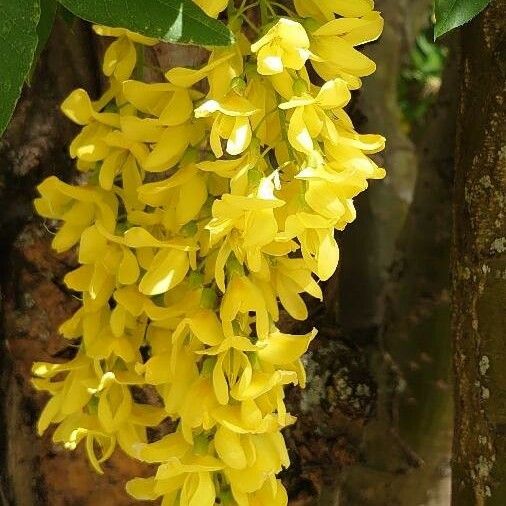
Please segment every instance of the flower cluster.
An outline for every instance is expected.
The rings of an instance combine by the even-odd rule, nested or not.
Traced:
[[[138,44],[154,45],[157,41],[120,29],[94,27],[98,34],[116,38],[105,52],[103,70],[110,83],[103,96],[93,102],[84,90],[75,90],[62,104],[63,113],[83,128],[69,148],[86,183],[75,187],[52,176],[39,185],[38,214],[61,222],[52,244],[60,252],[77,246],[79,267],[65,276],[65,284],[80,295],[82,306],[59,330],[77,346],[76,357],[64,364],[36,363],[34,385],[52,395],[39,420],[40,433],[55,423],[53,440],[72,450],[82,441],[96,471],[118,446],[132,458],[158,465],[155,476],[130,480],[127,492],[141,501],[162,498],[162,506],[287,505],[287,493],[276,475],[290,463],[281,430],[294,421],[284,404],[284,385],[306,383],[302,357],[317,332],[294,336],[281,330],[280,311],[301,322],[309,316],[304,296],[323,298],[319,283],[335,273],[339,255],[334,233],[355,219],[354,196],[366,189],[368,179],[383,178],[384,172],[367,156],[384,148],[382,136],[357,134],[344,108],[363,77],[374,71],[374,63],[354,48],[379,36],[383,23],[371,0],[294,0],[295,14],[277,3],[261,0],[261,28],[248,2],[228,6],[228,22],[238,41],[231,47],[210,49],[209,59],[202,68],[170,68],[163,83],[147,83],[131,79],[136,65]],[[229,1],[197,1],[211,15],[216,17]],[[149,427],[167,427],[166,418],[171,420],[174,431],[154,439]]]

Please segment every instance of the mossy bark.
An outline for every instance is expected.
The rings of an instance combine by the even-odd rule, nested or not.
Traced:
[[[456,380],[456,406],[453,477],[453,506],[497,506],[506,504],[506,376],[503,369],[506,352],[506,95],[506,0],[493,0],[489,7],[462,31],[463,56],[461,66],[462,82],[456,171],[455,234],[453,249],[453,305],[454,361]]]

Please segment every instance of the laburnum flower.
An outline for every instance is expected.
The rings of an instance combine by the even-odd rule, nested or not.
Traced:
[[[235,252],[241,262],[245,261],[250,270],[257,272],[262,268],[262,249],[273,241],[278,230],[278,225],[274,216],[274,209],[284,205],[283,201],[274,197],[274,184],[271,178],[262,178],[254,195],[246,196],[227,194],[213,204],[213,218],[206,227],[210,232],[211,243],[215,243],[222,238],[234,233],[241,237],[241,249],[236,249]]]
[[[228,4],[228,0],[195,0],[195,3],[201,7],[209,16],[213,17],[217,17],[219,13],[225,9]]]
[[[97,34],[102,36],[115,37],[116,39],[107,49],[104,55],[103,67],[103,71],[106,76],[112,76],[118,81],[123,81],[129,78],[135,67],[137,60],[137,54],[134,42],[148,46],[152,46],[158,43],[157,39],[146,37],[122,28],[111,28],[103,26],[94,25],[94,29]]]
[[[157,118],[160,125],[169,126],[175,126],[183,124],[192,118],[193,114],[193,101],[201,98],[202,94],[196,91],[176,86],[170,83],[146,83],[138,81],[131,80],[123,82],[123,96],[140,112],[151,115]]]
[[[226,152],[231,155],[239,155],[245,151],[251,142],[252,136],[252,130],[250,121],[250,117],[255,114],[256,108],[245,98],[232,91],[223,101],[219,102],[212,99],[208,100],[195,110],[195,118],[206,118],[210,117],[212,124],[209,141],[214,154],[217,158],[221,158],[224,153],[221,143],[222,139],[226,139]]]
[[[101,187],[106,190],[112,190],[116,177],[121,175],[123,184],[123,191],[121,197],[128,208],[138,209],[143,207],[137,198],[136,189],[144,177],[142,167],[150,151],[144,143],[161,134],[161,128],[146,132],[146,128],[134,134],[136,119],[128,108],[123,108],[120,113],[100,112],[111,100],[111,91],[106,92],[97,102],[93,104],[84,90],[76,90],[62,103],[62,111],[72,120],[78,124],[85,125],[81,133],[75,138],[70,147],[71,156],[78,159],[77,165],[79,169],[85,172],[90,171],[98,171],[98,180]]]
[[[134,404],[125,382],[132,381],[124,371],[116,375],[112,372],[103,372],[98,362],[81,354],[67,364],[34,363],[33,372],[37,377],[33,382],[36,388],[49,391],[53,395],[41,415],[38,425],[39,434],[45,432],[50,423],[59,423],[52,439],[65,444],[67,449],[75,449],[81,440],[86,440],[86,448],[90,461],[98,472],[102,473],[101,464],[110,457],[117,442],[125,452],[132,454],[135,446],[147,440],[145,427],[158,425],[166,416],[162,410],[153,406]],[[58,380],[62,373],[67,373],[65,379]],[[101,449],[101,455],[97,455],[96,446]]]
[[[52,243],[53,248],[59,252],[66,251],[79,242],[82,233],[94,222],[100,223],[106,230],[113,231],[116,225],[118,203],[115,196],[98,188],[91,186],[77,187],[69,185],[52,176],[41,183],[37,188],[42,197],[35,200],[35,207],[40,216],[47,218],[61,220],[63,224],[54,237]]]
[[[35,208],[42,217],[60,222],[52,243],[59,253],[75,247],[78,266],[64,277],[64,283],[82,301],[79,308],[58,330],[76,351],[75,357],[63,364],[35,363],[33,385],[51,396],[37,424],[40,433],[55,425],[53,441],[71,450],[82,444],[96,472],[118,447],[130,457],[156,466],[154,476],[129,480],[126,490],[137,500],[159,500],[163,506],[287,506],[288,495],[277,475],[291,463],[281,431],[296,421],[285,405],[285,385],[305,387],[307,380],[302,357],[317,334],[315,329],[304,335],[287,334],[283,327],[286,317],[301,321],[308,319],[310,298],[323,299],[321,284],[335,273],[340,254],[334,233],[355,219],[354,198],[368,187],[368,180],[384,178],[385,173],[370,156],[385,148],[382,136],[358,134],[344,109],[361,78],[374,70],[374,63],[355,48],[378,37],[383,23],[371,0],[294,0],[299,19],[275,15],[280,6],[272,2],[268,9],[221,0],[195,0],[210,16],[227,19],[237,42],[228,47],[209,48],[208,60],[196,68],[175,67],[164,72],[166,81],[151,83],[130,79],[137,62],[137,44],[153,46],[157,41],[121,28],[94,27],[98,34],[115,38],[104,54],[105,92],[95,101],[83,90],[74,90],[61,106],[65,115],[82,128],[69,147],[84,182],[74,186],[51,176],[39,185]],[[260,10],[267,28],[257,41],[249,40],[255,32],[253,8]],[[139,403],[142,391],[150,403]]]
[[[315,71],[325,80],[330,80],[339,77],[346,80],[351,89],[358,89],[361,85],[360,78],[372,74],[375,70],[375,65],[373,61],[355,49],[355,47],[376,40],[381,34],[383,27],[383,21],[379,13],[374,10],[374,2],[370,0],[358,0],[354,2],[324,0],[317,2],[313,0],[295,0],[296,9],[299,14],[316,22],[316,26],[312,23],[308,23],[312,50],[316,56],[312,61]],[[335,14],[342,17],[335,19]]]
[[[372,12],[363,17],[354,19],[350,18],[341,18],[330,21],[311,33],[312,45],[313,49],[319,58],[315,60],[313,66],[317,73],[325,80],[341,77],[345,79],[353,89],[360,87],[360,78],[372,74],[376,68],[375,63],[369,58],[355,49],[355,47],[377,39],[383,30],[383,20],[378,12]]]
[[[337,142],[338,136],[334,123],[326,112],[341,108],[349,102],[351,96],[344,80],[340,79],[335,79],[324,84],[315,98],[306,92],[279,106],[282,110],[293,110],[288,127],[288,138],[293,148],[308,154],[312,153],[314,149],[314,140],[318,140],[320,137],[329,139],[333,142]]]
[[[348,18],[360,17],[370,12],[374,6],[374,0],[355,0],[352,2],[345,0],[294,0],[294,4],[297,12],[300,16],[313,18],[319,21],[329,21],[334,19],[334,14]]]
[[[269,30],[263,37],[251,46],[251,52],[257,53],[258,71],[260,75],[272,75],[281,73],[286,69],[301,70],[311,55],[309,38],[303,26],[299,23],[293,20],[285,18],[281,18],[276,25]]]
[[[230,83],[232,79],[239,76],[243,71],[243,60],[240,48],[237,44],[227,48],[215,49],[211,54],[208,62],[199,69],[180,67],[173,68],[166,72],[165,77],[171,83],[177,86],[185,88],[189,88],[207,78],[210,90],[209,97],[218,100],[228,93],[230,89]]]

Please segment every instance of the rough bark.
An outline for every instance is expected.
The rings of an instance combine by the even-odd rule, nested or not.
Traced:
[[[456,197],[454,211],[455,223],[453,253],[453,305],[454,361],[456,380],[456,406],[453,478],[453,506],[497,506],[506,504],[506,377],[504,373],[506,315],[504,308],[506,297],[506,36],[505,0],[493,0],[490,6],[462,32],[463,57],[461,67],[462,83],[456,173]]]

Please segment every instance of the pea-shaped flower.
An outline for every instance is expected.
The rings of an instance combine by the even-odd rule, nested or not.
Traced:
[[[285,18],[281,18],[276,25],[269,30],[265,36],[251,46],[251,51],[257,54],[258,73],[264,75],[273,75],[281,73],[286,69],[301,70],[312,54],[309,50],[310,42],[307,34],[303,26],[298,22]]]

